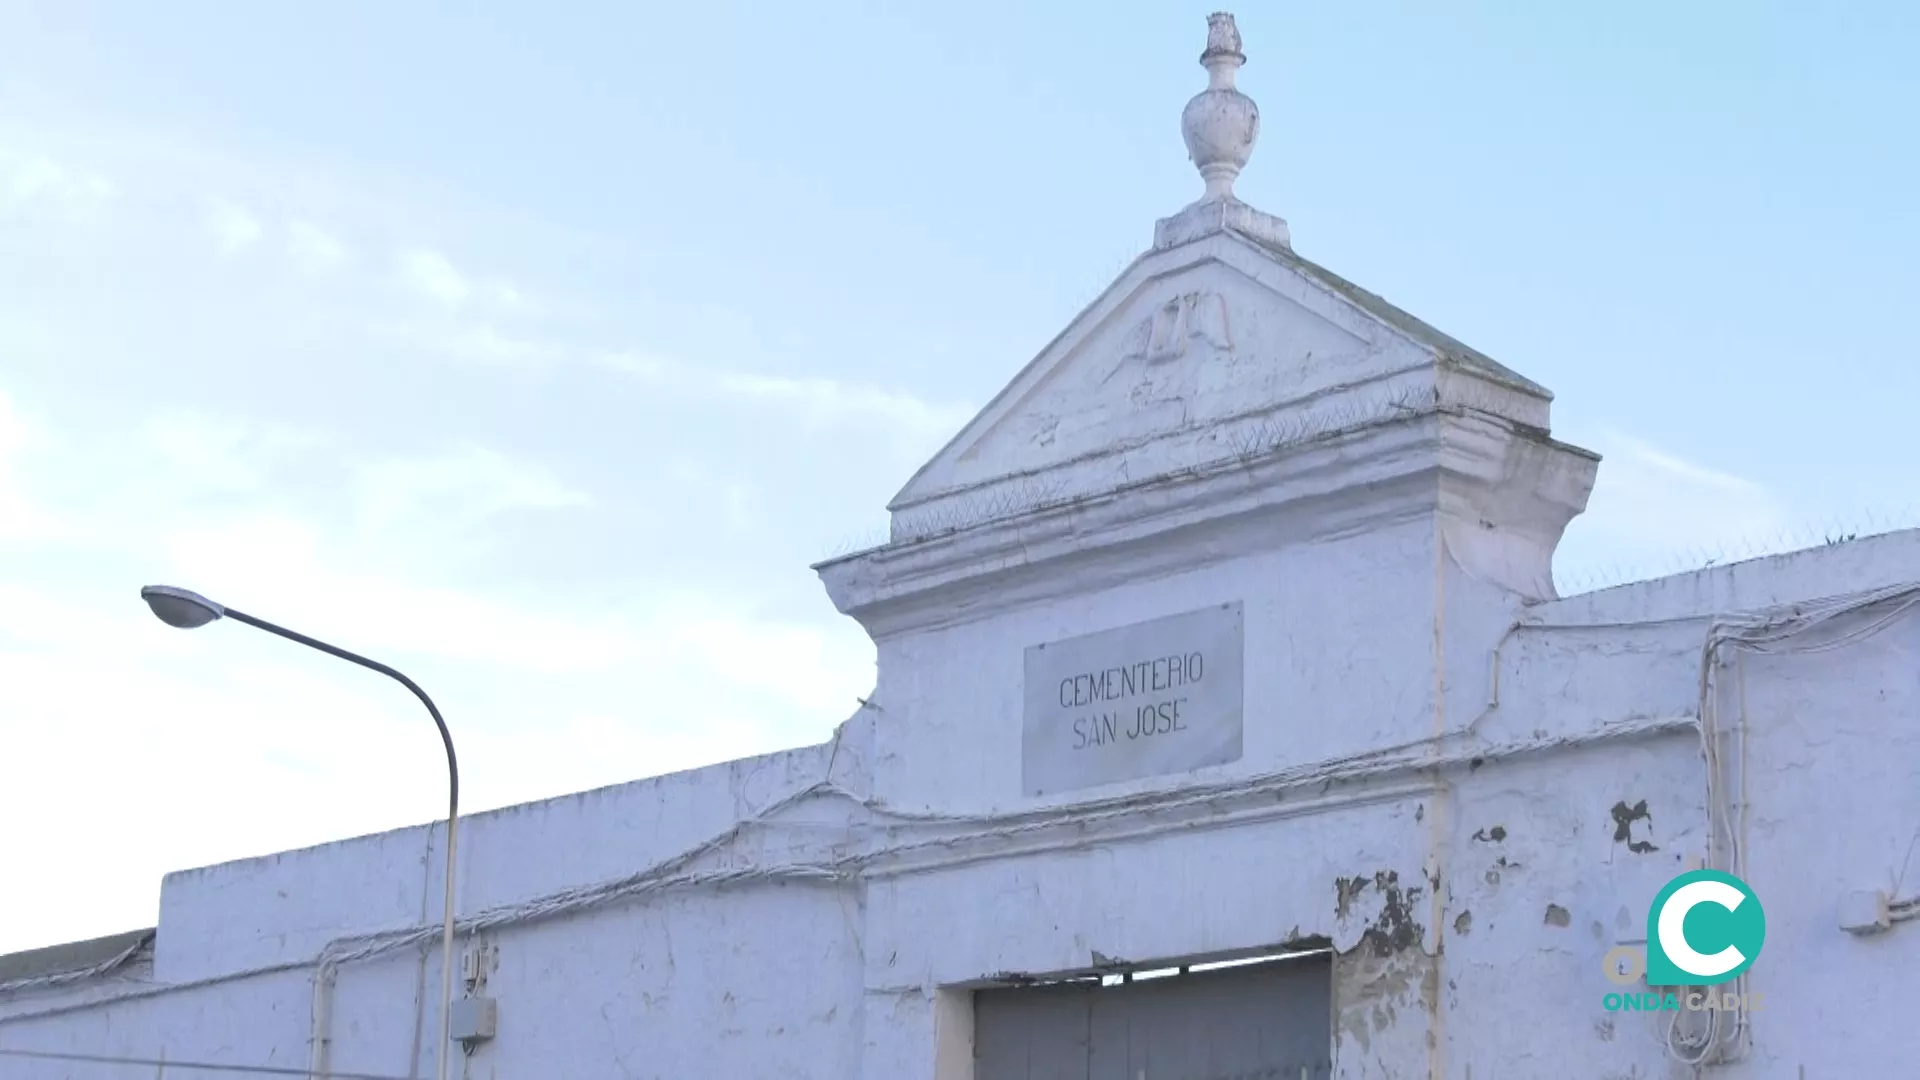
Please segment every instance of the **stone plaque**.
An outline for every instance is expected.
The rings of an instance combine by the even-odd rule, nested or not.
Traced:
[[[1244,640],[1242,604],[1238,601],[1026,649],[1024,670],[1023,785],[1028,795],[1042,795],[1233,762],[1243,755]]]

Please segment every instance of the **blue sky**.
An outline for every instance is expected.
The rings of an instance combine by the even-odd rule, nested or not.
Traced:
[[[412,699],[377,678],[233,625],[179,635],[146,616],[137,587],[170,581],[392,661],[433,691],[459,733],[471,807],[495,806],[823,739],[871,684],[871,650],[857,627],[834,614],[807,565],[882,535],[886,498],[1149,241],[1152,224],[1199,193],[1177,133],[1180,107],[1200,87],[1205,4],[919,5],[94,4],[0,3],[0,603],[0,821],[0,865],[51,887],[0,894],[0,950],[151,925],[162,872],[428,820],[441,802],[438,742]],[[1604,453],[1598,490],[1560,552],[1563,588],[1816,540],[1824,528],[1913,524],[1915,360],[1908,325],[1920,278],[1914,9],[1903,5],[1513,3],[1270,5],[1238,13],[1264,130],[1238,194],[1290,222],[1297,249],[1555,390],[1557,436]]]

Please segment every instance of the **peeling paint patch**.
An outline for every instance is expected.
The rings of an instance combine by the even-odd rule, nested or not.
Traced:
[[[1523,864],[1511,860],[1503,855],[1494,860],[1488,867],[1483,876],[1487,884],[1491,886],[1498,886],[1506,871],[1520,870]]]
[[[1464,936],[1470,932],[1472,917],[1471,910],[1462,912],[1454,921],[1454,928],[1457,934]]]
[[[1351,915],[1355,903],[1370,887],[1380,897],[1380,910],[1362,932],[1356,948],[1362,948],[1376,956],[1388,956],[1414,947],[1423,937],[1424,927],[1412,918],[1413,907],[1426,890],[1421,886],[1401,887],[1397,871],[1380,871],[1371,877],[1336,878],[1336,916],[1343,919]]]
[[[1564,928],[1570,926],[1570,912],[1565,908],[1556,904],[1548,904],[1544,919],[1545,924],[1557,927]]]
[[[1350,915],[1353,904],[1368,884],[1367,878],[1359,877],[1336,879],[1336,918],[1345,919]]]
[[[1645,822],[1647,827],[1651,827],[1651,815],[1646,800],[1642,799],[1630,807],[1623,799],[1610,810],[1615,826],[1613,841],[1625,844],[1630,852],[1637,854],[1645,854],[1659,850],[1649,839],[1633,840],[1633,825],[1637,822]]]
[[[1438,971],[1433,959],[1418,950],[1407,950],[1383,957],[1362,949],[1336,959],[1335,972],[1336,1027],[1336,1061],[1349,1053],[1368,1054],[1374,1037],[1393,1029],[1402,1010],[1413,1016],[1425,1016],[1438,1006]]]

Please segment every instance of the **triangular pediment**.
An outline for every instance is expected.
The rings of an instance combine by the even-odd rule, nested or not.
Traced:
[[[1338,572],[1386,558],[1417,592],[1454,573],[1493,589],[1498,605],[1552,595],[1551,555],[1567,522],[1584,508],[1598,459],[1551,439],[1548,391],[1402,310],[1294,253],[1289,223],[1243,202],[1233,190],[1259,135],[1259,112],[1234,79],[1246,58],[1231,14],[1208,16],[1207,83],[1180,111],[1181,138],[1204,186],[1197,199],[1154,223],[1152,245],[1001,390],[891,501],[889,541],[817,567],[837,608],[859,619],[876,641],[1020,611],[1033,613],[993,631],[1025,633],[1071,621],[1060,599],[1101,597],[1101,611],[1129,610],[1168,592],[1104,592],[1292,549],[1311,566],[1309,546],[1352,542]],[[1198,592],[1242,585],[1187,576]]]
[[[897,539],[1019,510],[1025,504],[1068,499],[1241,454],[1276,426],[1324,424],[1436,388],[1442,369],[1466,374],[1498,412],[1544,427],[1548,392],[1388,304],[1281,249],[1223,230],[1198,241],[1144,255],[1073,322],[908,483],[892,503]]]

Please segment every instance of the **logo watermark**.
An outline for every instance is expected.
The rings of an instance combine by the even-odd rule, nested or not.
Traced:
[[[1751,887],[1733,875],[1714,870],[1695,870],[1676,877],[1657,894],[1649,910],[1645,951],[1628,944],[1614,947],[1602,960],[1605,977],[1619,987],[1634,987],[1645,977],[1648,992],[1607,992],[1602,1005],[1610,1011],[1706,1011],[1757,1010],[1761,1004],[1759,993],[1722,993],[1713,989],[1741,977],[1757,958],[1765,941],[1766,925],[1763,907]],[[1662,987],[1690,989],[1659,992]]]

